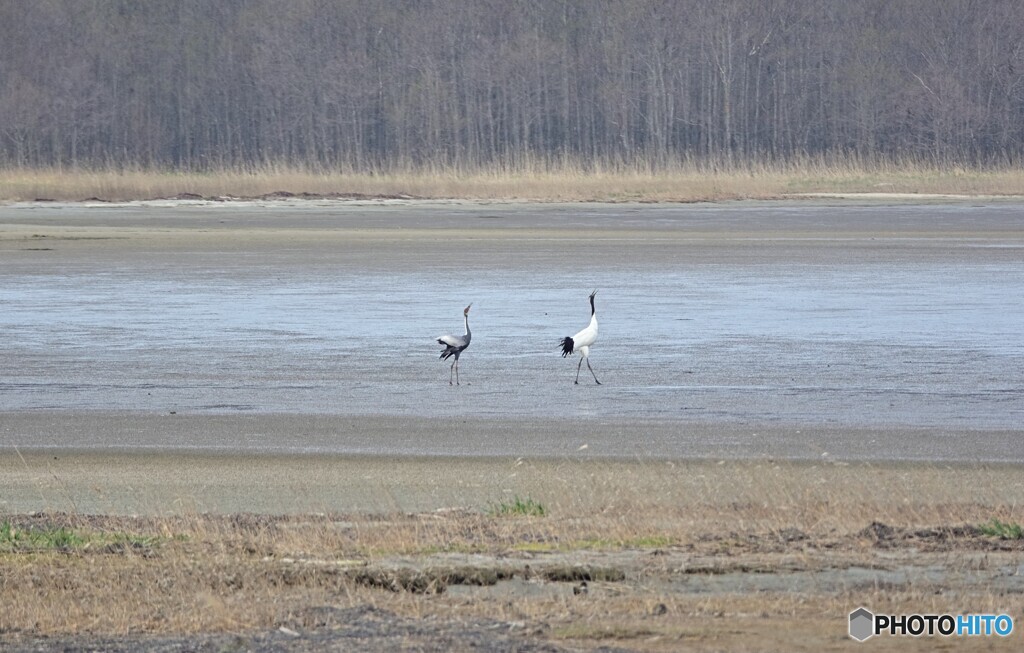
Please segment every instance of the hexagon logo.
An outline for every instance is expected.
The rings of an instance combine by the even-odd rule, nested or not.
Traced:
[[[849,633],[850,637],[858,641],[862,642],[874,635],[874,615],[864,607],[860,607],[849,614]]]

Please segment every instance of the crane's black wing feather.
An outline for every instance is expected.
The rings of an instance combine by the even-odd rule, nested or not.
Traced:
[[[570,337],[566,337],[560,342],[560,346],[562,350],[562,356],[565,357],[574,353],[574,340]]]

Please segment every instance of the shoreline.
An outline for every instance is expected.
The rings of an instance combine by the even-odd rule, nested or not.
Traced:
[[[748,505],[759,506],[766,486],[781,496],[799,495],[804,505],[857,503],[884,513],[899,509],[899,498],[911,499],[921,510],[959,504],[1024,505],[1024,466],[1020,463],[985,463],[925,461],[853,461],[750,459],[659,460],[655,459],[618,460],[575,456],[551,457],[455,457],[451,456],[266,454],[241,453],[37,450],[0,448],[0,465],[6,470],[0,514],[48,512],[119,515],[214,514],[363,514],[424,513],[457,509],[481,513],[491,505],[517,497],[536,499],[558,514],[587,514],[618,506],[669,508]]]
[[[90,453],[120,455],[135,451],[150,455],[301,456],[382,456],[401,458],[468,460],[478,459],[599,460],[619,462],[786,460],[842,464],[896,462],[934,464],[1024,464],[1024,453],[1019,449],[1020,429],[973,429],[896,425],[865,425],[787,424],[621,419],[577,420],[566,418],[511,416],[496,417],[364,414],[251,412],[243,414],[183,412],[178,414],[108,410],[64,410],[60,411],[6,411],[0,429],[0,453],[19,451]]]
[[[370,205],[437,205],[458,204],[475,205],[528,204],[551,205],[621,205],[636,204],[645,205],[759,203],[796,202],[834,202],[841,203],[863,201],[898,204],[913,203],[951,203],[977,201],[998,202],[1024,202],[1024,194],[1018,192],[994,193],[971,193],[839,191],[803,192],[717,198],[698,197],[681,199],[661,198],[604,198],[582,199],[553,198],[448,196],[434,197],[384,193],[374,194],[326,192],[321,193],[277,191],[258,195],[200,195],[184,193],[127,199],[113,199],[91,196],[78,199],[58,199],[46,198],[20,199],[0,198],[0,206],[72,206],[95,205],[108,208],[129,207],[157,207],[166,208],[196,206],[292,206],[317,203],[334,203],[347,206]]]

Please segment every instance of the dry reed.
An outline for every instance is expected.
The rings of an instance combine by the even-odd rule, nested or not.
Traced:
[[[30,201],[40,199],[75,201],[96,198],[110,202],[185,196],[212,198],[255,198],[282,191],[297,194],[444,199],[563,201],[713,201],[733,199],[766,199],[806,193],[890,193],[992,195],[1018,195],[1024,192],[1024,172],[1014,168],[990,169],[942,168],[914,163],[873,164],[809,161],[786,165],[754,165],[726,169],[684,165],[654,170],[624,167],[608,168],[572,164],[525,166],[512,169],[495,168],[478,170],[418,169],[377,172],[349,171],[317,171],[271,166],[257,170],[224,170],[209,172],[192,172],[145,170],[29,169],[0,169],[0,201]]]

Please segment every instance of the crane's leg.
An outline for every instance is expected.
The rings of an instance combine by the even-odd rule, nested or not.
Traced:
[[[588,368],[591,372],[594,377],[595,381],[598,385],[601,385],[600,381],[597,378],[589,362],[589,359],[587,359]]]
[[[458,368],[459,368],[458,363],[458,359],[456,359],[455,366],[455,371],[456,385],[460,385],[459,381],[459,377]]]
[[[578,366],[576,378],[574,382],[574,384],[578,384],[578,380],[581,368],[582,363],[584,359],[581,356]],[[588,361],[588,365],[589,367],[589,363]]]
[[[456,361],[454,361],[450,367],[450,385],[452,385],[452,379],[454,374],[455,364],[457,362],[457,358]]]

